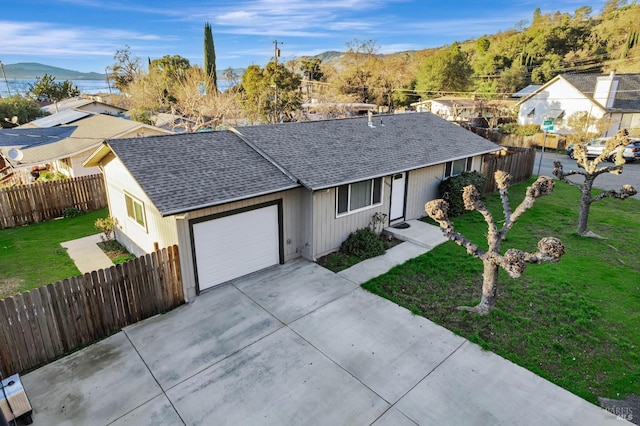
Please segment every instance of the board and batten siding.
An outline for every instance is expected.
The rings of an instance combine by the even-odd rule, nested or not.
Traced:
[[[445,179],[445,163],[441,163],[436,165],[414,170],[408,172],[408,186],[406,202],[405,220],[417,219],[427,216],[424,207],[427,202],[440,197],[439,190],[440,182]],[[482,156],[474,156],[472,162],[472,171],[481,172],[482,162]]]
[[[281,199],[283,207],[283,243],[284,261],[286,262],[300,256],[306,243],[303,238],[301,215],[301,188],[280,192],[203,209],[176,216],[176,223],[180,260],[185,298],[189,300],[196,296],[196,280],[194,272],[194,262],[189,225],[190,220],[198,218],[249,207]]]
[[[445,167],[444,163],[432,166],[410,171],[408,175],[405,216],[405,220],[418,219],[427,216],[424,207],[426,202],[438,198],[439,194],[439,185],[444,175]]]
[[[314,227],[313,225],[314,215],[313,211],[314,193],[311,191],[301,188],[299,191],[300,197],[300,218],[301,240],[302,244],[300,253],[302,257],[310,260],[314,260],[313,251],[313,231]]]
[[[117,219],[118,223],[116,235],[118,241],[126,247],[130,252],[139,256],[155,251],[155,242],[160,249],[179,243],[174,217],[163,217],[133,177],[118,158],[113,158],[103,166],[103,171],[106,177],[106,188],[111,216]],[[143,203],[146,226],[144,227],[128,216],[125,201],[125,192],[134,197]]]
[[[313,192],[312,246],[314,251],[312,261],[337,250],[350,234],[359,229],[368,227],[374,214],[380,212],[387,215],[385,226],[389,225],[389,220],[391,192],[391,175],[384,177],[382,204],[354,213],[339,217],[336,214],[336,188]],[[407,172],[407,186],[405,202],[405,220],[417,219],[427,216],[423,206],[429,201],[439,197],[439,184],[444,179],[445,163],[435,165],[413,170]],[[482,164],[482,155],[473,157],[472,170],[480,172]]]
[[[351,233],[362,228],[368,227],[373,215],[378,212],[389,215],[390,207],[390,177],[386,176],[384,180],[382,197],[383,203],[380,205],[342,216],[336,218],[336,188],[313,192],[313,246],[314,260],[327,254],[337,250]],[[386,222],[388,225],[388,216]]]

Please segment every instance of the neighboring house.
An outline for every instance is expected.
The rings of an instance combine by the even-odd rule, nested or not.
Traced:
[[[449,121],[470,123],[479,127],[492,127],[489,122],[494,122],[493,124],[497,125],[499,121],[508,121],[513,120],[512,108],[514,107],[516,102],[513,100],[489,100],[479,97],[467,98],[446,96],[439,98],[417,102],[410,104],[419,112],[430,112]]]
[[[322,102],[318,102],[317,99],[312,99],[311,103],[304,103],[300,106],[309,120],[321,120],[333,118],[341,118],[350,117],[369,114],[367,113],[374,111],[379,107],[375,104],[363,103]]]
[[[14,183],[27,183],[35,178],[42,171],[57,171],[69,177],[77,177],[90,174],[101,173],[99,168],[84,168],[81,163],[106,139],[118,139],[172,133],[168,131],[125,119],[101,114],[93,114],[71,110],[67,110],[12,129],[0,129],[0,153],[3,157],[6,165],[10,166]],[[58,115],[68,116],[75,112],[79,113],[80,118],[60,124]],[[51,127],[38,127],[35,123],[43,124],[41,120],[49,119],[58,118]],[[20,151],[20,158],[12,158],[9,151],[16,148]]]
[[[100,166],[105,176],[111,215],[118,220],[117,239],[135,254],[148,253],[160,247],[178,244],[186,298],[192,298],[201,291],[238,277],[300,256],[313,260],[338,249],[351,232],[368,226],[375,213],[387,214],[386,225],[425,216],[424,203],[438,197],[438,186],[442,179],[466,170],[481,171],[483,154],[501,150],[500,146],[431,114],[414,113],[376,116],[369,123],[366,117],[245,127],[221,131],[107,141],[84,162],[89,167]]]
[[[47,105],[41,109],[50,114],[58,113],[67,110],[85,111],[94,114],[103,114],[117,116],[124,116],[127,111],[126,109],[105,103],[97,100],[80,97],[71,98]]]
[[[570,133],[576,130],[568,126],[568,119],[573,113],[582,112],[595,120],[602,118],[608,121],[608,129],[602,136],[611,136],[622,128],[637,129],[635,133],[640,132],[640,74],[623,74],[617,75],[612,71],[609,75],[593,74],[565,74],[557,76],[522,99],[517,104],[519,109],[518,118],[518,124],[534,124],[543,125],[545,120],[553,121],[555,131],[559,133]],[[596,131],[595,125],[588,130]]]
[[[151,116],[150,122],[156,127],[171,131],[177,133],[183,133],[185,130],[185,124],[191,125],[195,125],[194,121],[184,117],[178,115],[167,113],[158,113]]]
[[[473,118],[478,116],[479,110],[479,100],[474,98],[452,97],[445,96],[439,98],[417,102],[410,105],[420,112],[430,112],[449,121],[463,121],[468,122]]]

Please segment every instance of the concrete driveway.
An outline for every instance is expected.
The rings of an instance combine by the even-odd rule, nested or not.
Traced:
[[[34,410],[34,425],[318,425],[491,425],[502,424],[545,425],[626,424],[603,410],[513,364],[392,303],[362,290],[356,284],[315,264],[299,259],[213,289],[174,311],[140,322],[102,341],[21,377]]]

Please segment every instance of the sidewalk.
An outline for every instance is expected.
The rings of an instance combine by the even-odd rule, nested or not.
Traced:
[[[114,265],[111,259],[98,247],[97,243],[101,242],[101,234],[97,234],[82,238],[61,243],[61,246],[66,249],[69,256],[74,262],[82,274],[102,269],[106,269]]]

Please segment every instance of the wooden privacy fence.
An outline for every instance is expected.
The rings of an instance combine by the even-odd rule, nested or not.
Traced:
[[[41,182],[0,189],[0,229],[8,228],[55,218],[63,216],[65,209],[70,208],[75,208],[82,211],[92,211],[107,206],[107,200],[103,177],[103,175],[93,175],[47,182]]]
[[[494,192],[498,189],[496,184],[494,175],[497,170],[501,170],[509,173],[512,177],[511,183],[513,184],[525,181],[532,177],[536,153],[534,148],[526,148],[508,147],[507,151],[502,151],[498,154],[489,154],[485,156],[482,168],[482,172],[487,178],[487,182],[484,189],[485,194]]]
[[[50,284],[0,301],[0,368],[4,377],[31,369],[110,335],[126,326],[183,304],[184,300],[179,263],[178,249],[175,245],[132,260],[126,263]]]

